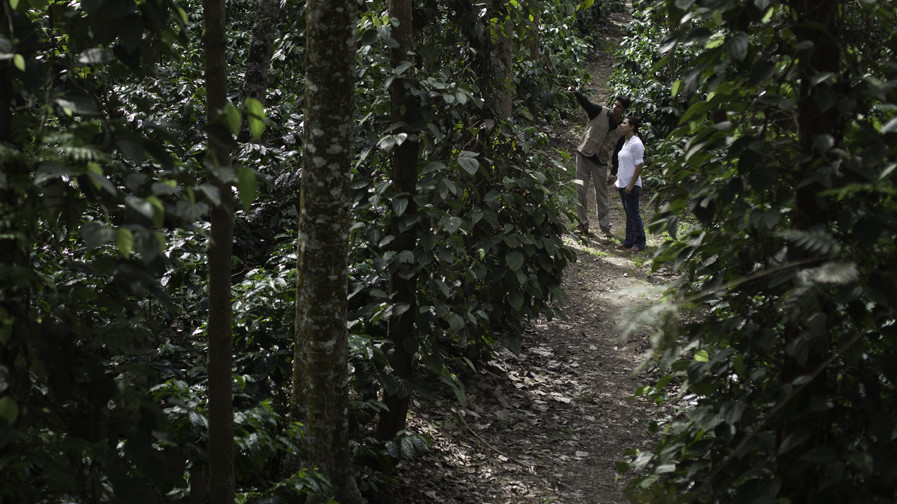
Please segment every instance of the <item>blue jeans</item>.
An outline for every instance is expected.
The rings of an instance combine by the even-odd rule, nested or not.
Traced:
[[[621,198],[626,217],[625,236],[623,243],[624,247],[636,247],[640,250],[644,250],[646,246],[646,237],[643,224],[639,210],[639,198],[641,190],[640,186],[634,186],[630,195],[625,193],[625,188],[618,188]]]

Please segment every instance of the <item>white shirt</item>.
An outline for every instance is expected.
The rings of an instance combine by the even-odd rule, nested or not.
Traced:
[[[636,165],[643,164],[644,150],[644,145],[638,136],[634,136],[628,139],[618,154],[618,169],[617,178],[615,186],[618,188],[624,188],[628,186],[635,172]],[[640,175],[634,185],[641,187],[642,181]]]

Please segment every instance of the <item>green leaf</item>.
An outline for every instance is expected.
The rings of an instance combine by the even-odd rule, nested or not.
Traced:
[[[393,71],[394,75],[400,75],[406,71],[409,68],[413,66],[413,63],[409,61],[402,61]]]
[[[228,100],[225,106],[225,110],[227,125],[230,132],[235,135],[239,134],[242,118],[240,111],[234,106],[232,102]]]
[[[402,454],[409,459],[413,458],[415,454],[415,450],[412,443],[408,437],[402,437],[400,441]]]
[[[747,34],[740,32],[731,37],[733,38],[728,43],[726,47],[728,54],[734,59],[738,61],[744,60],[747,54],[749,43]]]
[[[409,202],[407,198],[397,198],[393,200],[393,211],[396,216],[402,216],[406,210],[408,206]]]
[[[153,216],[153,222],[156,227],[162,227],[164,223],[165,211],[164,206],[162,202],[158,197],[154,196],[146,196],[146,201],[152,206],[154,211]]]
[[[196,188],[211,202],[213,206],[217,206],[221,204],[221,198],[219,189],[217,187],[207,184],[202,184]]]
[[[451,233],[455,231],[460,228],[463,223],[462,219],[456,216],[452,216],[445,220],[444,228]]]
[[[139,213],[149,219],[153,219],[155,214],[153,205],[144,199],[129,195],[124,199],[127,205]]]
[[[859,278],[859,271],[856,263],[843,263],[827,262],[821,266],[810,271],[810,277],[814,282],[846,285],[856,282]]]
[[[87,174],[94,186],[99,189],[101,188],[112,195],[117,195],[118,191],[104,175],[101,166],[94,162],[89,162],[87,168]]]
[[[12,397],[7,396],[0,398],[0,417],[6,420],[9,424],[13,424],[17,419],[19,411],[18,405]]]
[[[248,211],[252,203],[256,198],[257,192],[257,180],[255,171],[250,168],[241,165],[237,170],[237,185],[239,197],[244,211]]]
[[[265,120],[265,115],[264,108],[260,101],[254,98],[247,98],[245,106],[250,132],[253,139],[259,139],[262,135],[266,127]]]
[[[473,158],[463,157],[458,158],[458,162],[462,169],[470,175],[474,175],[477,171],[479,167],[478,160]]]
[[[71,113],[88,116],[101,116],[101,111],[99,105],[96,100],[89,96],[73,95],[69,95],[64,98],[57,99],[56,103],[65,110]],[[24,68],[24,59],[22,64]]]
[[[440,380],[452,389],[462,407],[466,407],[466,394],[463,385],[457,377],[456,375],[449,373],[440,376]]]
[[[760,60],[751,69],[749,83],[750,86],[755,86],[765,82],[771,78],[776,73],[776,67],[775,63],[765,60]]]
[[[674,97],[681,91],[683,83],[682,80],[677,80],[672,84],[671,91],[671,96]]]
[[[423,166],[422,170],[422,174],[427,174],[433,172],[442,170],[446,168],[446,165],[440,162],[430,161]]]
[[[797,430],[786,437],[779,447],[778,451],[778,455],[781,455],[806,442],[810,437],[813,431],[809,428],[804,430]]]
[[[380,139],[378,143],[378,147],[386,152],[390,152],[395,146],[399,146],[407,139],[408,135],[407,133],[401,133],[394,135],[388,135]]]
[[[452,331],[458,334],[463,330],[465,325],[464,320],[461,316],[455,313],[450,313],[448,316],[448,321]]]
[[[115,237],[115,232],[111,229],[106,227],[101,224],[94,221],[87,221],[80,228],[83,241],[87,247],[92,249],[107,243]]]
[[[521,311],[523,307],[524,303],[524,299],[522,293],[518,291],[510,292],[507,299],[512,308],[516,311]]]
[[[129,258],[133,249],[134,241],[133,235],[127,228],[119,228],[116,232],[116,244],[122,256]]]
[[[737,422],[741,417],[746,409],[745,403],[738,401],[733,401],[723,407],[722,411],[723,419],[727,424],[731,425]]]
[[[896,131],[897,131],[897,116],[889,121],[881,128],[881,132],[884,133],[890,133]]]
[[[525,260],[524,256],[521,252],[517,251],[512,251],[506,255],[505,260],[509,268],[513,271],[519,271],[523,266]]]
[[[14,59],[13,57],[14,62],[14,66],[19,70],[23,72],[25,71],[25,62],[24,57],[20,54],[15,54]]]
[[[58,178],[64,175],[71,175],[73,171],[59,163],[50,161],[52,162],[48,162],[42,163],[36,171],[33,182],[35,185],[39,185],[49,180]],[[95,166],[99,169],[99,164]]]
[[[837,459],[837,454],[833,448],[826,446],[819,446],[810,449],[799,458],[801,460],[813,463],[825,463],[833,461]]]

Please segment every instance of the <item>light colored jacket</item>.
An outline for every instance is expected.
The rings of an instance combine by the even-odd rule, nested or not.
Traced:
[[[581,154],[587,157],[597,156],[599,161],[604,164],[608,163],[613,152],[617,142],[622,135],[622,131],[618,128],[610,131],[611,111],[605,108],[593,118],[590,120],[585,129],[580,143],[577,149]]]

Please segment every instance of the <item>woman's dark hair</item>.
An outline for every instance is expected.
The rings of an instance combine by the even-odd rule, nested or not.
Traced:
[[[627,116],[625,119],[629,121],[629,126],[630,124],[633,128],[634,134],[637,135],[639,134],[639,127],[641,123],[641,120],[636,116]]]

